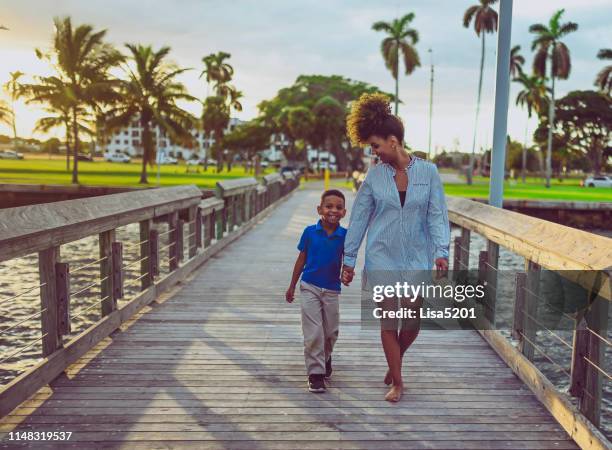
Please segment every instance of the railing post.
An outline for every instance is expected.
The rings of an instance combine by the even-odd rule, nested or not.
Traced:
[[[485,312],[485,316],[490,323],[493,329],[495,329],[496,308],[498,287],[497,285],[498,273],[499,244],[487,239],[487,263],[486,278],[487,284],[486,289],[488,292],[487,299],[489,302],[489,307]]]
[[[145,290],[152,284],[153,276],[150,270],[151,247],[148,241],[150,237],[150,232],[152,225],[152,220],[148,219],[139,222],[140,236],[140,257],[141,261],[140,266],[141,286],[141,290]]]
[[[578,364],[583,365],[582,370],[575,374],[577,378],[582,371],[583,379],[582,384],[579,379],[574,380],[574,373],[572,373],[572,386],[582,387],[580,394],[580,410],[595,426],[599,427],[601,420],[601,409],[603,389],[603,375],[600,369],[605,371],[605,348],[599,336],[607,336],[609,301],[600,297],[596,297],[589,307],[582,322],[584,328],[580,345],[580,352],[572,359]]]
[[[178,227],[178,210],[169,214],[168,215],[168,235],[169,255],[169,270],[172,271],[176,270],[178,267],[178,243],[177,241],[178,235],[177,231]]]
[[[103,317],[114,310],[113,275],[112,245],[115,240],[115,230],[110,230],[99,234],[99,243],[100,269],[101,289],[101,313]]]
[[[123,246],[121,242],[112,242],[112,267],[113,289],[113,298],[112,309],[109,311],[103,311],[102,313],[104,316],[117,309],[117,300],[124,298],[124,282],[123,259]]]
[[[511,334],[513,338],[521,342],[523,341],[524,327],[525,307],[526,291],[525,291],[527,276],[525,272],[517,272],[515,275],[515,300],[513,316],[513,325]]]
[[[183,261],[184,257],[184,221],[180,218],[177,223],[176,233],[177,251],[177,267]]]
[[[216,230],[217,232],[217,240],[218,240],[222,239],[225,231],[227,227],[227,206],[224,206],[223,209],[219,215],[218,213]]]
[[[188,255],[189,259],[193,258],[196,254],[197,250],[197,233],[200,233],[201,237],[201,228],[202,227],[198,228],[197,220],[197,216],[198,206],[193,206],[188,209],[188,224],[189,222],[188,231]]]
[[[149,233],[149,270],[151,282],[154,282],[154,277],[159,276],[159,262],[160,264],[159,255],[159,233],[157,229],[151,229]]]
[[[56,291],[58,306],[58,333],[61,335],[69,334],[71,331],[71,327],[69,310],[70,296],[70,286],[69,263],[56,263]]]
[[[535,350],[537,325],[535,321],[537,317],[541,267],[537,264],[531,261],[526,261],[526,278],[525,287],[526,285],[524,312],[523,318],[524,330],[523,338],[519,347],[523,355],[529,360],[533,360]]]
[[[204,219],[205,223],[204,248],[210,247],[212,239],[215,237],[214,233],[215,221],[216,223],[215,217],[215,213],[214,208]]]
[[[57,246],[40,251],[38,255],[40,280],[41,314],[42,350],[43,357],[50,355],[62,346],[62,341],[58,326],[58,310],[56,286],[56,264],[58,263],[60,252],[60,248]]]
[[[194,256],[198,248],[202,248],[203,241],[202,238],[203,226],[201,209],[198,207],[196,208],[195,227],[195,236],[196,240],[195,243]]]

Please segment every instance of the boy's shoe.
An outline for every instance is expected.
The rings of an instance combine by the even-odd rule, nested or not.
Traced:
[[[331,355],[327,361],[326,360],[325,369],[326,369],[325,378],[331,378],[332,373],[333,371],[332,366],[332,362]]]
[[[326,389],[324,379],[324,375],[320,374],[313,374],[308,376],[308,387],[310,392],[317,393],[321,393],[326,392]]]

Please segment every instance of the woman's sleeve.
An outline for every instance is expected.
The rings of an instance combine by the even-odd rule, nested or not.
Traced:
[[[433,164],[433,172],[431,180],[431,186],[427,214],[427,224],[429,232],[433,242],[434,250],[434,259],[439,258],[449,258],[450,235],[450,227],[447,206],[443,188],[437,167]]]
[[[343,264],[353,268],[356,264],[357,254],[362,242],[372,215],[375,209],[374,200],[372,189],[368,182],[367,177],[361,185],[357,193],[351,212],[349,225],[345,239]]]

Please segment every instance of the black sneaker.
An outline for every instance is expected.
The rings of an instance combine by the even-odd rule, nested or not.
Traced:
[[[326,360],[325,369],[326,369],[325,378],[331,378],[331,377],[333,370],[332,366],[332,362],[331,355],[327,361]]]
[[[308,387],[310,392],[317,393],[321,393],[326,392],[326,389],[324,380],[324,376],[321,374],[312,374],[314,375],[309,375],[308,380]]]

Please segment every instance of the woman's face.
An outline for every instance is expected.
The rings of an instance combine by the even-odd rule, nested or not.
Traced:
[[[381,162],[386,163],[390,163],[397,160],[398,154],[399,143],[396,137],[391,135],[387,138],[382,138],[378,136],[372,136],[367,140],[367,144],[371,147],[373,153],[379,158]]]

